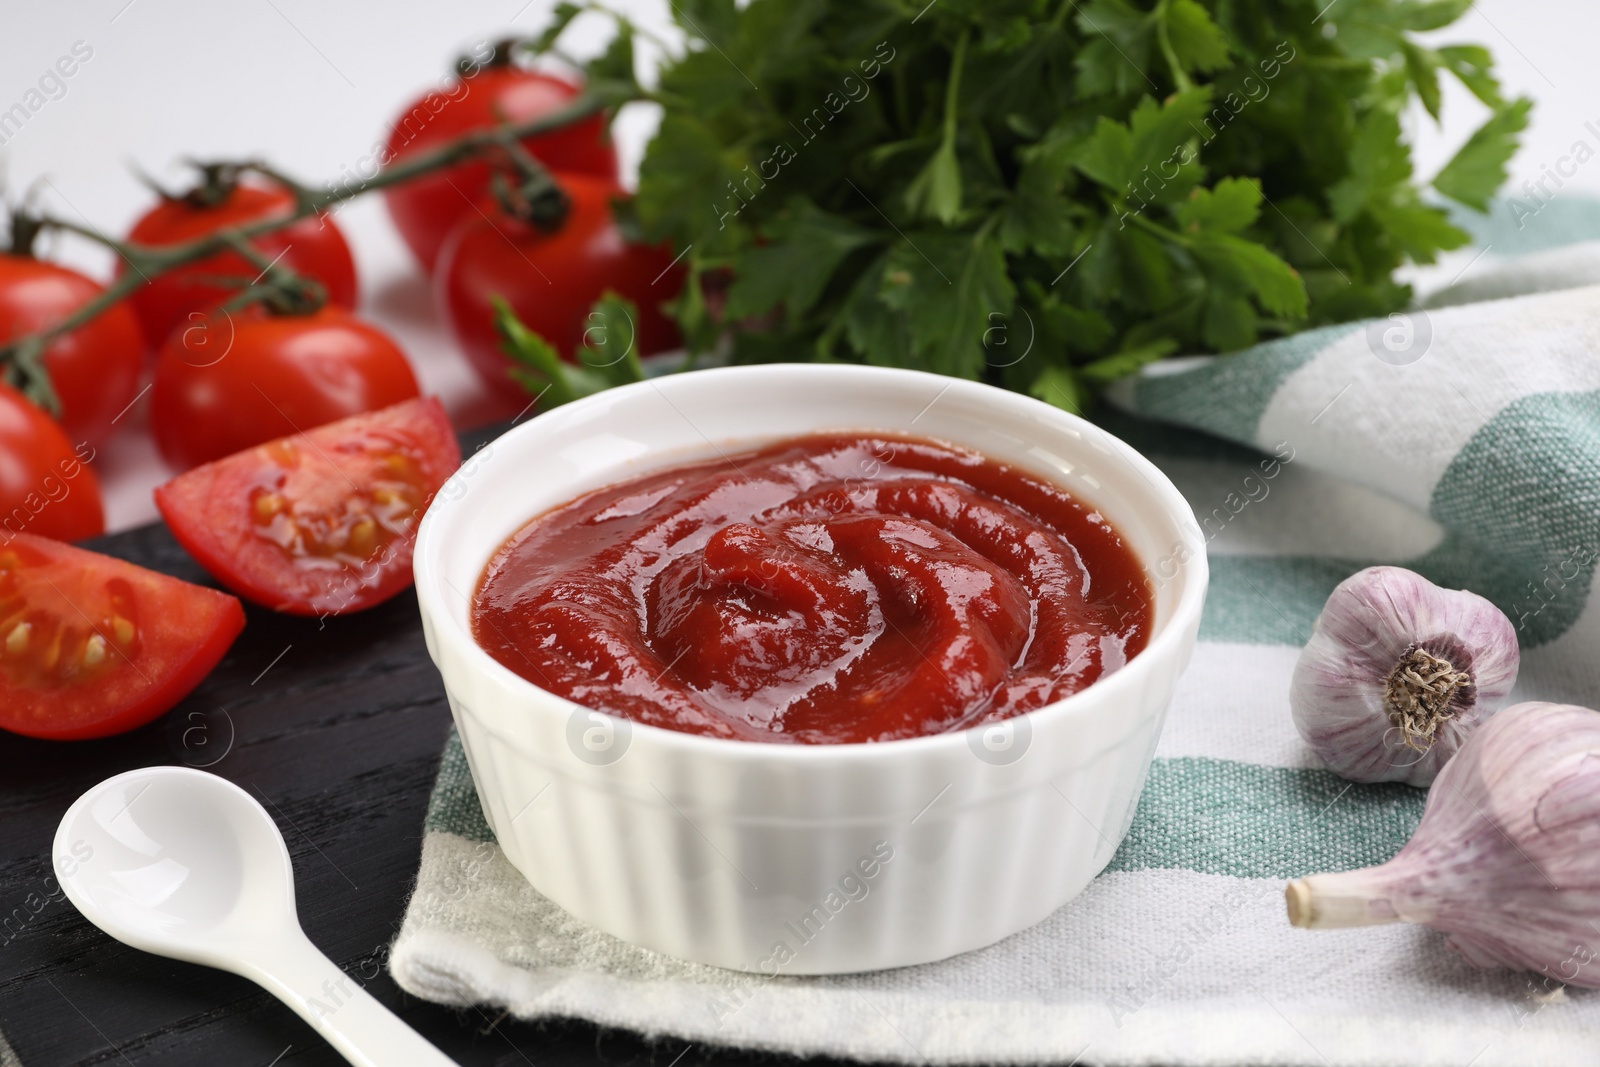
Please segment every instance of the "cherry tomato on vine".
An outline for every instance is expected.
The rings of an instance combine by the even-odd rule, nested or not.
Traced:
[[[234,183],[225,185],[208,194],[199,189],[185,197],[165,198],[137,221],[127,237],[132,243],[160,247],[186,242],[225,228],[292,214],[296,200],[290,191],[277,184]],[[209,311],[238,290],[211,279],[239,278],[246,283],[260,274],[260,268],[231,251],[189,264],[154,278],[130,297],[151,346],[160,346],[178,325],[191,321],[192,315]],[[322,283],[329,303],[349,310],[355,306],[358,288],[354,262],[345,239],[330,217],[307,217],[271,233],[253,239],[252,244],[269,261]],[[217,198],[214,203],[205,203],[209,195]]]
[[[459,445],[439,402],[432,397],[410,401],[267,443],[194,469],[155,489],[155,502],[177,541],[226,587],[257,604],[290,614],[315,615],[357,611],[376,605],[408,587],[412,580],[411,557],[418,525],[433,496],[460,464]]]
[[[0,541],[0,729],[42,739],[73,740],[108,736],[143,726],[172,707],[196,686],[227,651],[245,623],[242,606],[235,597],[139,567],[128,562],[24,533]]]
[[[435,275],[436,294],[456,339],[482,377],[499,392],[516,395],[521,388],[505,372],[512,362],[503,354],[493,323],[492,297],[503,297],[526,326],[554,346],[563,357],[572,360],[582,344],[592,306],[608,288],[631,300],[639,311],[634,333],[638,356],[646,356],[678,346],[677,330],[659,306],[678,294],[684,275],[668,248],[627,243],[612,216],[610,201],[624,194],[615,184],[602,180],[564,174],[556,176],[570,202],[569,212],[558,230],[549,234],[507,215],[490,197],[458,225],[441,252]]]
[[[471,131],[532,120],[565,106],[579,95],[579,88],[561,78],[503,63],[483,68],[455,83],[449,92],[432,92],[412,103],[395,122],[387,144],[388,163]],[[491,169],[487,162],[470,162],[385,189],[387,207],[402,237],[425,268],[433,270],[439,249],[455,223],[466,214],[475,214],[472,203],[489,189]],[[602,118],[599,114],[521,142],[530,153],[554,170],[616,180],[617,160]]]
[[[70,441],[98,444],[113,430],[113,422],[135,397],[147,350],[137,318],[125,303],[118,302],[78,328],[52,341],[45,350],[44,363],[61,405],[59,421]],[[76,271],[24,255],[0,254],[0,343],[53,326],[103,291],[103,286]]]
[[[104,516],[98,480],[87,464],[94,456],[94,448],[86,442],[74,445],[48,415],[11,387],[0,384],[0,548],[21,532],[67,541],[95,537],[104,532]]]
[[[277,314],[258,304],[230,312],[218,310],[172,333],[157,355],[152,392],[151,426],[162,456],[176,469],[186,469],[280,437],[419,396],[417,381],[403,352],[384,331],[338,308],[328,307],[306,314]]]

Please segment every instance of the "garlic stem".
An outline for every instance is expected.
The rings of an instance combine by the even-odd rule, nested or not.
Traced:
[[[1384,924],[1402,921],[1373,875],[1373,868],[1348,872],[1320,874],[1291,881],[1286,887],[1285,894],[1289,921],[1294,926],[1315,929],[1331,929]]]
[[[1403,743],[1416,751],[1426,752],[1435,740],[1440,725],[1455,715],[1454,705],[1460,692],[1470,701],[1473,694],[1473,680],[1470,671],[1458,670],[1450,660],[1413,644],[1400,658],[1385,684],[1384,695],[1390,723],[1401,731]]]

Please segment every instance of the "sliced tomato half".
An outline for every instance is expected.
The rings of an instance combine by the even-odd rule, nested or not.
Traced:
[[[257,604],[292,615],[329,615],[361,610],[393,597],[412,583],[412,552],[418,525],[434,494],[460,464],[459,446],[441,405],[432,397],[408,401],[263,444],[188,471],[154,490],[156,503],[174,536],[222,585]]]
[[[74,740],[108,736],[143,726],[172,707],[198,684],[225,653],[245,624],[243,609],[238,599],[115,558],[20,532],[0,545],[0,729],[43,739]]]

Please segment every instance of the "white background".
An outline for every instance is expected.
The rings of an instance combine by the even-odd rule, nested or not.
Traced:
[[[79,40],[94,50],[58,99],[51,100],[0,148],[5,187],[12,199],[40,180],[47,208],[121,236],[151,200],[129,169],[129,163],[179,185],[178,159],[263,157],[311,184],[337,178],[373,150],[402,106],[441,80],[454,57],[476,41],[539,28],[551,0],[465,0],[335,4],[324,0],[113,0],[24,4],[7,0],[0,35],[0,112],[14,104]],[[1508,193],[1568,152],[1588,121],[1600,122],[1600,68],[1593,51],[1600,34],[1600,6],[1585,0],[1483,0],[1455,26],[1432,36],[1439,42],[1477,42],[1492,49],[1508,93],[1530,95],[1538,102]],[[428,285],[390,226],[378,195],[359,198],[337,216],[356,254],[362,285],[362,312],[395,334],[409,354],[425,390],[439,394],[459,418],[484,410],[478,386],[433,317]],[[148,489],[166,477],[136,413],[123,420],[129,426],[100,451],[110,527],[114,529],[153,519]],[[1442,130],[1421,113],[1410,116],[1420,175],[1429,177],[1482,119],[1483,109],[1451,81],[1447,83]],[[617,136],[630,175],[655,118],[642,108],[623,116]],[[66,243],[48,251],[103,278],[110,260],[94,247]],[[666,1],[636,0],[612,5],[660,31],[668,24]],[[589,52],[605,39],[604,21],[590,16],[576,30],[573,51]],[[1559,195],[1600,192],[1600,165],[1580,171]]]

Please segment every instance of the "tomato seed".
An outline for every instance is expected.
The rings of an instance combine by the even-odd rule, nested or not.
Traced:
[[[91,668],[97,667],[105,661],[107,652],[107,643],[102,635],[95,633],[88,638],[85,644],[81,658],[84,666]]]
[[[264,493],[256,497],[254,504],[254,510],[257,517],[261,522],[269,521],[274,515],[283,510],[285,501],[283,497],[275,493]]]

